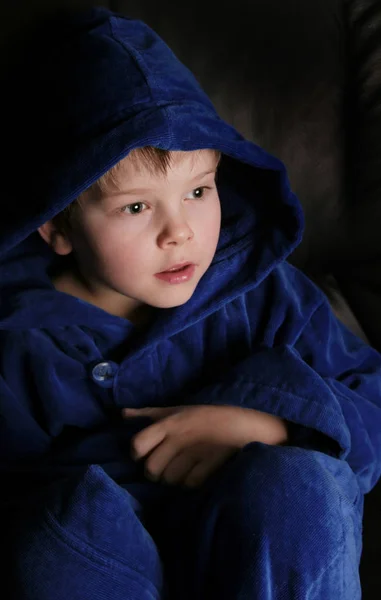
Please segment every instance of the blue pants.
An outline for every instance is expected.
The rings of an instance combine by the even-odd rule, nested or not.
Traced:
[[[300,600],[358,600],[361,596],[358,568],[361,550],[362,498],[353,473],[346,463],[319,452],[288,447],[273,447],[255,443],[243,449],[202,487],[193,491],[146,482],[123,488],[112,481],[99,466],[90,467],[82,477],[53,488],[44,505],[32,511],[20,529],[12,559],[14,597],[18,600]]]

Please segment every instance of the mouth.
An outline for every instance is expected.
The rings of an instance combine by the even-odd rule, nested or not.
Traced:
[[[174,265],[164,271],[156,274],[159,275],[163,273],[170,273],[179,272],[183,271],[190,266],[194,264],[186,261],[185,263],[177,264]]]
[[[166,270],[155,274],[155,277],[169,284],[177,284],[184,283],[192,279],[195,272],[196,266],[194,263],[187,262],[185,263],[177,264],[172,266]]]

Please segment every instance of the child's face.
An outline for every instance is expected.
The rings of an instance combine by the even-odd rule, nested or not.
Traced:
[[[118,178],[118,187],[100,192],[89,190],[83,194],[79,216],[66,240],[65,254],[74,251],[79,269],[88,289],[93,293],[93,302],[105,308],[121,301],[122,312],[127,313],[143,304],[163,308],[178,306],[186,302],[192,295],[200,279],[208,268],[214,256],[219,236],[221,215],[219,198],[215,183],[215,175],[218,159],[212,151],[203,150],[196,152],[174,152],[172,162],[165,174],[152,173],[146,168],[127,160]],[[174,266],[186,265],[184,269],[173,271]]]

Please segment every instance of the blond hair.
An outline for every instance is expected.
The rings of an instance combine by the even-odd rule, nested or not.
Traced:
[[[127,161],[133,164],[136,170],[144,169],[148,170],[151,174],[166,174],[173,160],[173,152],[150,146],[133,149],[126,157],[117,163],[89,187],[86,192],[93,191],[101,195],[111,189],[119,189],[120,179],[120,174],[126,166]],[[53,218],[53,222],[58,231],[66,232],[70,229],[77,210],[80,206],[82,194],[79,197]],[[219,160],[220,152],[216,150],[211,150]]]

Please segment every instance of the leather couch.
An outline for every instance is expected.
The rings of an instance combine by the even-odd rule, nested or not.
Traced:
[[[111,0],[107,1],[67,0],[20,0],[1,9],[4,17],[0,25],[1,42],[7,43],[40,13],[62,6],[82,6],[100,4],[144,20],[156,30],[196,75],[222,116],[245,135],[282,159],[287,166],[292,184],[304,207],[306,226],[303,242],[290,259],[322,287],[338,317],[366,341],[381,351],[381,237],[378,229],[381,224],[381,0],[201,0],[192,0],[186,3],[178,0]],[[364,600],[381,598],[381,482],[366,498],[364,526],[364,546],[361,571]],[[6,61],[6,51],[0,55]]]

